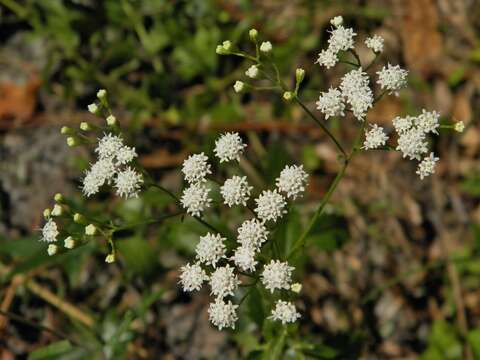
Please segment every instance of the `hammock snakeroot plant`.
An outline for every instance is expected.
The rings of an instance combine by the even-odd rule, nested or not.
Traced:
[[[247,145],[239,134],[234,132],[222,134],[212,147],[213,160],[203,153],[192,154],[185,159],[181,171],[186,185],[180,196],[155,183],[148,174],[136,161],[137,153],[135,147],[126,145],[120,126],[110,109],[105,89],[97,93],[98,101],[87,106],[90,112],[106,120],[100,127],[83,121],[78,131],[65,126],[61,132],[66,135],[68,146],[95,145],[94,152],[97,158],[84,174],[81,189],[86,198],[93,196],[103,189],[111,189],[117,196],[125,198],[139,197],[144,189],[155,187],[166,193],[179,210],[160,219],[147,220],[148,224],[160,223],[168,217],[190,216],[206,228],[196,245],[194,258],[179,270],[179,283],[185,292],[199,291],[205,283],[209,285],[212,300],[208,308],[209,319],[218,329],[235,328],[238,318],[238,309],[254,288],[263,287],[260,293],[269,306],[268,319],[285,325],[296,322],[301,316],[295,305],[295,299],[302,288],[291,261],[303,252],[309,234],[346,172],[348,165],[357,153],[373,150],[399,151],[404,158],[418,162],[416,172],[421,180],[435,173],[435,166],[439,159],[430,149],[429,136],[438,134],[439,127],[462,132],[464,123],[440,124],[440,116],[436,111],[422,110],[421,114],[394,117],[391,128],[384,128],[367,120],[368,111],[385,95],[398,96],[398,92],[407,85],[408,72],[397,65],[387,64],[374,74],[369,73],[383,51],[384,39],[377,35],[367,38],[363,44],[375,54],[375,59],[365,66],[355,50],[355,31],[345,26],[341,15],[332,19],[328,47],[320,51],[316,63],[327,71],[338,64],[351,67],[336,85],[321,93],[315,105],[317,112],[310,110],[298,95],[306,72],[302,69],[295,69],[295,88],[289,88],[284,81],[274,60],[274,48],[269,41],[258,42],[259,33],[254,28],[248,32],[254,48],[253,54],[239,50],[228,40],[217,46],[216,54],[236,56],[251,62],[245,72],[246,80],[236,80],[232,88],[237,93],[252,91],[276,91],[286,101],[296,104],[324,131],[338,151],[339,171],[299,237],[295,240],[288,253],[282,257],[276,248],[274,229],[288,212],[289,204],[304,195],[308,175],[301,164],[288,164],[277,176],[274,186],[269,189],[258,189],[251,185],[246,174],[242,174],[239,166],[234,175],[219,182],[213,171],[227,166],[236,168],[247,150]],[[108,264],[116,261],[114,234],[120,230],[134,228],[136,224],[116,225],[114,221],[101,221],[81,213],[74,202],[57,193],[54,208],[44,210],[45,223],[41,240],[48,243],[48,254],[53,255],[74,249],[97,237],[103,238],[110,246],[105,260]],[[212,182],[216,182],[222,203],[227,210],[237,207],[244,208],[248,218],[238,223],[233,240],[205,220],[205,214],[213,209]],[[329,119],[340,117],[354,118],[358,123],[358,133],[348,151],[327,127]]]

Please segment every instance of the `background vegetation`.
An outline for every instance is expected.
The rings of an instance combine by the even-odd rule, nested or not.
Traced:
[[[478,126],[480,75],[480,4],[474,0],[229,1],[215,0],[163,1],[107,0],[0,0],[0,277],[1,283],[0,358],[64,359],[167,359],[301,358],[337,359],[480,359],[480,161],[480,139]],[[237,95],[231,88],[249,66],[238,59],[215,55],[215,46],[225,40],[246,44],[248,28],[254,27],[274,45],[274,55],[286,82],[294,82],[294,68],[303,67],[307,74],[302,95],[312,107],[320,92],[337,82],[342,70],[326,71],[313,63],[324,45],[329,18],[341,14],[357,31],[359,39],[376,32],[386,40],[385,58],[410,70],[410,87],[397,98],[384,98],[369,115],[370,121],[386,125],[398,114],[416,113],[423,107],[439,110],[447,121],[463,120],[468,126],[462,135],[443,133],[434,147],[441,159],[435,176],[422,182],[415,175],[413,165],[396,153],[370,153],[356,157],[330,206],[313,231],[297,278],[304,283],[299,304],[303,314],[298,330],[289,334],[265,321],[260,295],[253,294],[242,307],[241,323],[235,332],[219,332],[207,322],[208,291],[190,297],[178,288],[178,268],[190,258],[202,229],[195,222],[166,221],[159,226],[146,226],[118,235],[119,260],[111,266],[103,263],[107,245],[94,242],[58,257],[47,257],[45,245],[38,242],[43,209],[51,205],[54,193],[63,192],[92,214],[106,214],[128,223],[168,213],[168,198],[153,190],[138,199],[123,201],[105,194],[87,202],[79,196],[79,177],[91,158],[86,148],[71,152],[59,132],[60,125],[78,126],[81,120],[96,121],[85,110],[99,88],[107,88],[118,119],[140,154],[140,162],[164,185],[177,193],[182,185],[178,167],[189,152],[212,152],[212,143],[218,134],[231,129],[243,133],[249,142],[251,154],[243,169],[260,186],[269,185],[287,162],[301,162],[312,175],[306,199],[296,205],[275,235],[286,253],[338,170],[333,144],[299,110],[271,92]],[[352,139],[357,123],[330,121],[331,128],[347,145]],[[208,220],[227,231],[235,216],[226,220],[213,215]]]

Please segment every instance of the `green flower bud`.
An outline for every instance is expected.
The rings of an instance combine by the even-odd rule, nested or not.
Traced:
[[[106,118],[107,125],[110,126],[115,126],[117,122],[116,118],[114,117],[116,116],[110,115]]]
[[[60,131],[62,133],[60,134],[67,135],[71,135],[75,133],[73,129],[69,127],[65,126],[63,126]]]
[[[256,41],[258,35],[258,31],[255,29],[253,28],[249,30],[249,36],[252,41]]]
[[[64,202],[64,198],[62,194],[60,193],[56,193],[54,196],[54,198],[55,202],[59,203],[63,203]]]
[[[283,98],[287,101],[291,101],[293,97],[293,96],[292,92],[288,91],[286,91],[285,93],[284,91]]]
[[[54,216],[61,216],[63,213],[63,209],[61,205],[57,204],[55,204],[52,211],[51,210],[51,215]]]
[[[73,217],[73,221],[76,223],[80,224],[84,224],[86,223],[86,219],[85,218],[82,214],[76,213],[75,213]]]
[[[51,216],[51,210],[48,208],[47,208],[43,211],[43,215],[46,220],[50,218]]]
[[[92,128],[88,122],[81,122],[80,125],[80,129],[83,131],[88,131],[92,130]]]

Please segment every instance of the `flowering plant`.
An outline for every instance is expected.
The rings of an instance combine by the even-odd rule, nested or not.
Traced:
[[[320,52],[316,62],[327,71],[339,63],[352,67],[340,80],[338,85],[320,93],[316,106],[317,113],[308,108],[300,97],[300,90],[306,74],[302,68],[295,69],[295,85],[291,88],[285,83],[275,62],[273,45],[268,41],[259,42],[259,32],[253,29],[248,32],[254,51],[250,53],[238,49],[228,40],[217,46],[216,54],[237,56],[251,63],[244,73],[249,80],[235,82],[233,88],[236,93],[251,91],[276,91],[287,102],[298,105],[326,134],[338,150],[339,171],[302,232],[285,254],[280,252],[275,241],[275,229],[287,213],[292,203],[304,195],[308,180],[308,175],[301,164],[288,164],[278,175],[272,188],[258,189],[251,185],[247,175],[242,173],[238,166],[248,150],[245,140],[237,132],[228,132],[221,135],[212,147],[213,160],[203,153],[192,154],[184,160],[181,172],[186,185],[179,197],[171,191],[155,183],[152,178],[136,161],[137,153],[134,147],[126,145],[120,126],[111,112],[105,90],[100,90],[97,95],[99,101],[88,106],[89,112],[106,119],[104,127],[82,122],[79,131],[64,127],[61,132],[66,135],[69,146],[95,143],[96,160],[85,173],[82,184],[82,192],[88,197],[95,195],[103,187],[111,187],[118,196],[126,198],[138,197],[143,189],[154,187],[166,193],[179,210],[166,216],[190,216],[205,227],[205,234],[200,236],[195,247],[195,258],[180,268],[179,283],[185,292],[199,291],[208,282],[212,299],[207,311],[211,323],[219,329],[230,328],[234,329],[239,318],[239,306],[256,290],[269,307],[268,319],[282,326],[297,322],[301,317],[301,311],[295,306],[295,299],[301,291],[301,280],[296,271],[296,260],[306,246],[308,237],[343,177],[351,161],[359,153],[373,150],[400,151],[403,157],[418,162],[417,173],[421,180],[435,173],[435,165],[440,159],[430,150],[429,136],[438,134],[441,127],[463,131],[463,123],[441,124],[439,114],[435,111],[422,110],[421,114],[394,117],[391,128],[385,128],[368,122],[368,113],[384,95],[398,96],[400,90],[406,86],[408,72],[397,65],[387,64],[373,74],[369,74],[380,57],[384,46],[383,39],[377,35],[367,38],[363,44],[374,53],[375,59],[368,64],[363,64],[355,49],[355,31],[344,25],[342,16],[332,18],[328,47]],[[117,225],[114,221],[93,219],[79,212],[70,201],[57,193],[54,208],[45,212],[46,223],[42,231],[50,255],[72,249],[98,236],[106,239],[110,248],[105,260],[108,264],[116,260],[114,233],[136,224]],[[220,199],[222,209],[242,208],[247,216],[236,224],[235,237],[217,228],[205,220],[205,215],[216,206],[213,193]],[[347,147],[329,130],[328,119],[341,117],[358,121],[358,132],[353,144]],[[55,243],[60,237],[64,239],[63,248]],[[97,142],[89,134],[99,135]]]

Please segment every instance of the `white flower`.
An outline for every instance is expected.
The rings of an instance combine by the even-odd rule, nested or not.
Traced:
[[[464,130],[465,129],[465,125],[463,121],[459,121],[454,124],[454,130],[460,133],[462,133]]]
[[[105,89],[101,89],[97,91],[97,98],[101,99],[105,97],[107,95],[107,91]]]
[[[253,79],[254,77],[255,79],[258,75],[259,70],[257,66],[255,65],[253,65],[249,67],[245,73],[246,76]]]
[[[181,267],[180,272],[180,280],[179,282],[182,286],[184,291],[200,290],[202,285],[204,281],[208,280],[208,277],[206,273],[199,264],[195,263],[193,265],[187,264]]]
[[[95,151],[98,155],[100,159],[105,159],[114,157],[123,146],[123,141],[121,137],[108,133],[103,136],[103,137],[99,139],[97,147]]]
[[[51,216],[57,217],[62,215],[64,211],[62,206],[58,204],[55,204],[51,212]]]
[[[105,259],[105,263],[114,263],[115,261],[115,255],[111,253],[112,254],[108,254]]]
[[[276,180],[276,185],[278,189],[282,192],[286,193],[288,198],[296,199],[305,189],[305,185],[308,179],[308,175],[303,169],[303,165],[297,166],[296,164],[291,166],[287,166],[281,171],[280,176]]]
[[[238,287],[239,282],[238,278],[234,273],[234,268],[229,265],[224,266],[226,267],[219,267],[211,274],[210,278],[211,294],[219,298],[223,298],[229,295],[233,296],[235,291]]]
[[[221,163],[226,162],[233,160],[240,161],[240,156],[243,152],[245,147],[246,147],[238,133],[224,133],[220,138],[216,140],[214,149],[215,155],[219,158]]]
[[[98,106],[94,103],[90,103],[92,104],[89,104],[87,108],[90,113],[95,114],[98,110]]]
[[[201,183],[194,183],[184,190],[181,199],[181,203],[183,207],[187,210],[187,213],[193,216],[200,216],[203,211],[210,206],[211,199],[208,196],[210,189]]]
[[[389,94],[394,94],[398,96],[398,92],[401,88],[406,86],[407,83],[406,78],[407,80],[408,71],[403,69],[398,65],[394,66],[388,63],[386,67],[385,65],[381,70],[377,72],[378,78],[377,82],[381,87],[381,89],[385,89],[389,91]]]
[[[116,125],[117,121],[115,117],[116,116],[110,115],[106,118],[106,122],[108,126],[112,126]]]
[[[225,203],[229,206],[237,205],[241,205],[245,206],[250,196],[251,190],[253,189],[248,183],[246,176],[234,176],[231,178],[226,180],[222,187],[221,185],[220,191],[223,197]]]
[[[297,311],[293,303],[281,300],[278,300],[275,304],[275,308],[273,309],[269,318],[274,320],[281,321],[284,325],[288,323],[293,323],[301,317]]]
[[[242,245],[235,250],[234,254],[231,258],[239,269],[243,271],[255,271],[255,267],[257,263],[255,259],[255,248],[248,246],[244,246]]]
[[[90,169],[85,172],[85,176],[83,180],[82,189],[83,194],[88,197],[98,192],[100,188],[105,182],[110,183],[114,176],[116,172],[116,168],[111,158],[105,158],[98,161],[92,165]]]
[[[373,93],[369,86],[369,79],[368,74],[364,72],[361,68],[349,71],[342,79],[340,87],[343,96],[351,107],[353,114],[357,119],[362,121],[366,114],[367,110],[373,106]]]
[[[241,81],[236,81],[233,86],[234,90],[236,93],[240,93],[244,88],[244,83]]]
[[[135,148],[126,146],[122,146],[118,151],[116,155],[117,164],[124,165],[128,164],[130,162],[137,157],[137,154]]]
[[[415,118],[415,125],[420,129],[426,133],[430,132],[438,135],[438,131],[437,130],[440,125],[439,122],[440,115],[438,112],[434,111],[429,112],[424,109],[423,108],[422,113],[422,114]]]
[[[291,277],[294,267],[289,266],[288,262],[282,262],[278,260],[271,260],[271,262],[265,266],[261,276],[262,283],[263,283],[266,289],[273,293],[274,289],[289,289],[291,284]]]
[[[68,249],[73,249],[75,246],[75,240],[70,236],[68,236],[64,241],[64,247]]]
[[[343,24],[343,17],[341,16],[337,16],[333,18],[330,21],[330,22],[333,26],[338,27]]]
[[[435,173],[435,168],[436,162],[440,159],[437,157],[435,157],[433,152],[431,152],[429,156],[426,157],[419,163],[418,168],[416,172],[419,176],[421,180],[430,175]]]
[[[48,243],[57,241],[57,237],[59,234],[58,228],[56,222],[51,219],[49,219],[45,224],[43,228],[42,229],[42,239],[41,237],[40,241],[50,242]]]
[[[410,130],[413,125],[414,121],[415,118],[410,116],[402,117],[398,116],[394,118],[392,122],[394,127],[398,134],[400,134],[404,133],[409,130]]]
[[[196,258],[202,263],[216,267],[217,262],[221,259],[225,257],[226,249],[224,242],[226,239],[217,233],[216,235],[208,233],[204,236],[200,237],[200,240],[195,249],[196,253]]]
[[[324,114],[326,119],[330,117],[340,116],[344,116],[345,105],[343,101],[342,94],[338,89],[331,88],[326,92],[322,92],[317,102],[316,101],[317,109],[319,110]]]
[[[375,149],[386,144],[387,139],[388,141],[388,136],[385,134],[384,129],[376,124],[373,124],[370,130],[366,133],[365,138],[364,144],[362,148],[367,150],[371,149]]]
[[[254,210],[259,218],[264,221],[270,220],[275,221],[283,216],[287,212],[285,208],[286,204],[284,197],[275,189],[274,191],[269,190],[263,191],[260,195],[255,201],[257,203],[257,207]]]
[[[260,46],[260,51],[265,53],[269,53],[272,49],[272,44],[268,41],[264,42],[263,41],[261,45]]]
[[[421,155],[428,151],[428,145],[425,134],[422,130],[412,127],[412,128],[400,134],[397,145],[396,150],[400,150],[403,154],[403,158],[407,157],[411,159],[415,159],[420,160]]]
[[[267,241],[269,233],[266,227],[263,223],[256,219],[252,219],[244,221],[238,229],[238,235],[237,240],[241,245],[243,247],[251,248],[258,252],[263,243]]]
[[[208,157],[203,153],[190,155],[183,163],[182,170],[186,181],[191,184],[193,183],[202,182],[206,181],[205,177],[209,174],[211,174],[211,167],[208,161]]]
[[[316,61],[320,66],[324,66],[328,69],[335,66],[338,61],[338,58],[337,53],[334,52],[329,49],[326,49],[321,51],[318,55],[318,59]]]
[[[50,244],[49,246],[48,244],[47,252],[49,256],[52,256],[56,254],[58,250],[58,246],[54,244]]]
[[[365,41],[366,46],[370,49],[376,53],[381,53],[383,50],[384,44],[384,40],[381,36],[377,35],[375,35],[371,37],[368,37]]]
[[[339,51],[346,51],[354,48],[354,42],[353,38],[357,35],[351,28],[345,28],[339,24],[335,29],[331,31],[331,35],[328,41],[330,50],[335,53]]]
[[[225,302],[221,299],[216,299],[215,302],[211,303],[208,310],[209,319],[213,325],[219,328],[220,331],[223,328],[235,328],[235,322],[237,321],[238,317],[236,313],[236,309],[238,308],[238,305],[233,305],[231,301]]]
[[[138,193],[143,183],[143,178],[141,174],[136,172],[133,168],[127,167],[127,168],[119,172],[118,173],[114,180],[114,186],[116,189],[116,193],[118,196],[127,198],[138,197]]]

